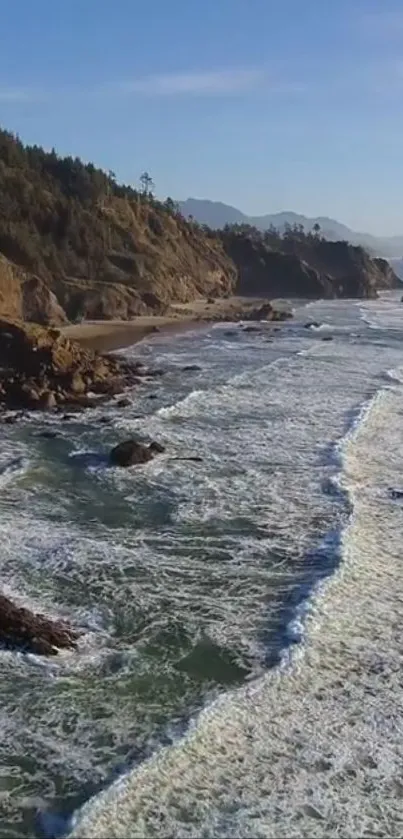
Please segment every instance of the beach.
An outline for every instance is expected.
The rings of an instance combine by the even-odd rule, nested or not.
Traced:
[[[229,321],[238,318],[241,312],[247,314],[249,310],[266,302],[263,298],[248,298],[235,296],[228,298],[216,298],[213,303],[204,298],[188,303],[171,305],[165,315],[149,315],[139,316],[130,321],[88,321],[63,327],[62,332],[68,337],[96,350],[106,352],[134,345],[145,338],[157,334],[172,334],[181,332],[225,319]]]

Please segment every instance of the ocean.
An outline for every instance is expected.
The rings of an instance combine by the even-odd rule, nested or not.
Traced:
[[[68,421],[33,414],[23,425],[4,426],[0,454],[0,530],[2,550],[2,590],[17,601],[69,621],[84,633],[78,650],[49,661],[9,651],[1,651],[0,712],[0,837],[203,837],[400,836],[402,831],[403,581],[403,425],[403,307],[398,293],[386,293],[375,301],[322,301],[296,306],[295,318],[274,332],[271,326],[245,332],[240,325],[212,325],[174,336],[157,336],[124,352],[165,373],[138,386],[128,407],[104,406]],[[107,454],[115,443],[132,435],[166,444],[166,453],[145,466],[127,471],[109,468]],[[50,428],[58,433],[53,440],[39,435]],[[200,463],[175,458],[201,456]]]

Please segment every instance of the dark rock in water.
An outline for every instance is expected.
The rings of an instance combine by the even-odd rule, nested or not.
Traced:
[[[322,341],[327,341],[327,342],[335,340],[334,339],[332,335],[325,335],[322,337]]]
[[[18,418],[16,414],[11,414],[13,415],[8,415],[4,417],[3,422],[3,423],[8,424],[14,424],[17,422]]]
[[[148,396],[149,399],[156,399],[158,398],[158,394],[154,393],[153,393]]]
[[[261,330],[253,326],[246,326],[244,327],[243,328],[243,332],[248,333],[260,333]]]
[[[317,328],[316,329],[320,327],[320,323],[319,323],[315,321],[309,321],[311,322],[307,322],[304,326],[305,329],[313,328]]]
[[[236,330],[227,330],[222,334],[226,337],[236,337],[237,335],[237,334]]]
[[[403,499],[403,490],[391,489],[390,490],[390,496],[394,499]]]
[[[149,450],[156,454],[160,453],[160,454],[165,452],[165,446],[157,442],[153,441],[149,446]]]
[[[193,364],[183,367],[182,370],[184,372],[198,372],[202,370],[202,369],[199,365]]]
[[[46,439],[54,439],[58,437],[58,435],[56,431],[48,430],[44,430],[37,435],[38,437]]]
[[[131,439],[119,444],[113,448],[110,454],[111,464],[122,467],[127,467],[146,463],[153,459],[155,453],[159,453],[164,449],[159,443],[152,443],[148,446],[135,440]]]
[[[45,655],[57,655],[59,648],[76,649],[79,634],[63,622],[49,619],[40,614],[36,614],[25,608],[17,606],[4,596],[0,594],[0,642],[9,647],[18,648],[24,651]]]
[[[116,404],[118,406],[116,407],[123,408],[128,407],[132,404],[130,399],[128,398],[121,398],[123,399],[119,399]]]
[[[98,420],[99,423],[104,424],[108,424],[112,422],[112,417],[105,416],[101,416]]]

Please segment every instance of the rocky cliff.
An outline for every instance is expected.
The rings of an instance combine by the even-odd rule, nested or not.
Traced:
[[[386,260],[371,258],[363,248],[344,242],[329,242],[318,235],[306,234],[300,230],[290,230],[283,236],[274,230],[262,233],[254,228],[234,226],[225,229],[220,233],[226,253],[235,263],[238,273],[238,293],[248,295],[303,297],[322,297],[375,298],[379,289],[397,288],[401,286],[398,278]]]
[[[39,147],[27,147],[7,132],[0,132],[0,314],[48,323],[56,323],[83,318],[129,318],[137,314],[162,311],[172,300],[186,302],[200,295],[222,296],[232,291],[236,276],[235,267],[225,253],[219,239],[209,237],[198,227],[185,222],[172,201],[162,203],[129,187],[118,185],[113,176],[73,158],[60,158],[55,152],[47,153]]]
[[[25,146],[11,134],[0,130],[0,316],[55,325],[83,319],[129,319],[136,315],[150,313],[162,314],[171,302],[188,302],[198,297],[226,297],[233,292],[263,296],[327,296],[370,297],[376,295],[376,289],[394,286],[398,280],[383,260],[372,260],[364,250],[344,242],[329,242],[297,225],[281,234],[273,229],[263,232],[247,225],[239,225],[215,232],[183,218],[172,200],[158,201],[152,196],[117,183],[115,177],[77,159],[59,157],[54,150],[49,153],[38,147]]]

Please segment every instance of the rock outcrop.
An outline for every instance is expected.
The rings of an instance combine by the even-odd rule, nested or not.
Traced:
[[[129,439],[115,446],[110,453],[110,461],[112,465],[126,468],[135,465],[143,464],[153,459],[155,455],[164,452],[164,446],[156,442],[146,445],[133,439]]]
[[[16,605],[7,597],[0,595],[0,643],[8,647],[16,648],[25,652],[36,653],[42,655],[56,655],[60,649],[75,649],[80,634],[61,621],[52,620],[40,614],[35,614],[31,610]]]
[[[90,394],[110,396],[137,382],[141,368],[114,357],[100,355],[63,336],[59,330],[38,325],[2,320],[0,324],[0,402],[9,407],[49,410],[62,406],[90,407],[94,403]]]

